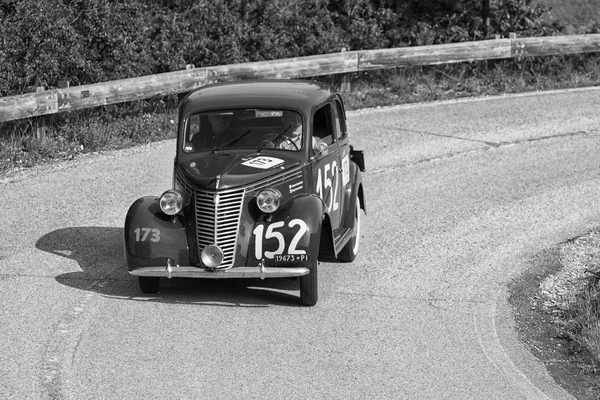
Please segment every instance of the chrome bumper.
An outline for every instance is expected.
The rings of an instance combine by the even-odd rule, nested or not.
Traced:
[[[260,266],[252,267],[235,267],[228,269],[211,271],[200,268],[189,266],[173,266],[169,263],[166,267],[156,266],[148,267],[144,267],[129,271],[131,275],[146,277],[165,277],[169,279],[173,277],[190,278],[222,279],[233,278],[258,278],[262,279],[269,278],[276,278],[297,277],[309,274],[309,269],[305,267],[270,267],[268,268]]]

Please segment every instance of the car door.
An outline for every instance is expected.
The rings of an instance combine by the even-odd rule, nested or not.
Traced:
[[[341,201],[342,196],[341,189],[342,185],[341,164],[337,136],[334,107],[333,102],[328,102],[313,113],[312,130],[314,141],[326,144],[321,151],[312,156],[316,159],[312,166],[313,180],[315,183],[315,191],[323,200],[327,207],[327,213],[330,219],[332,229],[335,237],[340,226],[342,206]]]
[[[346,127],[345,114],[344,108],[341,101],[336,97],[332,103],[333,121],[333,126],[335,133],[336,140],[337,162],[338,172],[339,195],[336,200],[337,200],[339,211],[339,222],[334,229],[334,235],[336,238],[341,237],[347,233],[347,230],[353,228],[352,226],[346,226],[349,222],[355,220],[352,218],[345,218],[348,212],[348,208],[352,206],[350,196],[354,195],[348,187],[352,184],[350,181],[350,149]]]

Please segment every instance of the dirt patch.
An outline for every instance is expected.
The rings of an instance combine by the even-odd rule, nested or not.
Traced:
[[[542,252],[533,257],[527,271],[511,283],[509,301],[513,308],[519,339],[528,346],[531,352],[544,364],[554,380],[579,400],[600,400],[600,373],[591,356],[565,333],[563,329],[553,321],[553,316],[545,310],[540,293],[540,284],[549,277],[559,272],[564,267],[560,258],[561,244],[553,248]]]

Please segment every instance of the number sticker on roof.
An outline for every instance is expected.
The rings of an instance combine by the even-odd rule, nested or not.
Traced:
[[[261,156],[245,161],[240,164],[254,168],[263,169],[267,169],[283,164],[284,160],[277,158],[264,156]]]

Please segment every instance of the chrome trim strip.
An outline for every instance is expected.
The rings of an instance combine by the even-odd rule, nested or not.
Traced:
[[[152,267],[142,267],[128,272],[132,275],[146,277],[169,277],[194,278],[219,279],[240,278],[278,278],[297,277],[309,274],[310,270],[305,267],[273,267],[267,268],[259,266],[251,267],[239,267],[222,270],[217,270],[213,272],[190,266],[172,266],[167,273],[167,268],[160,266],[154,266]]]

